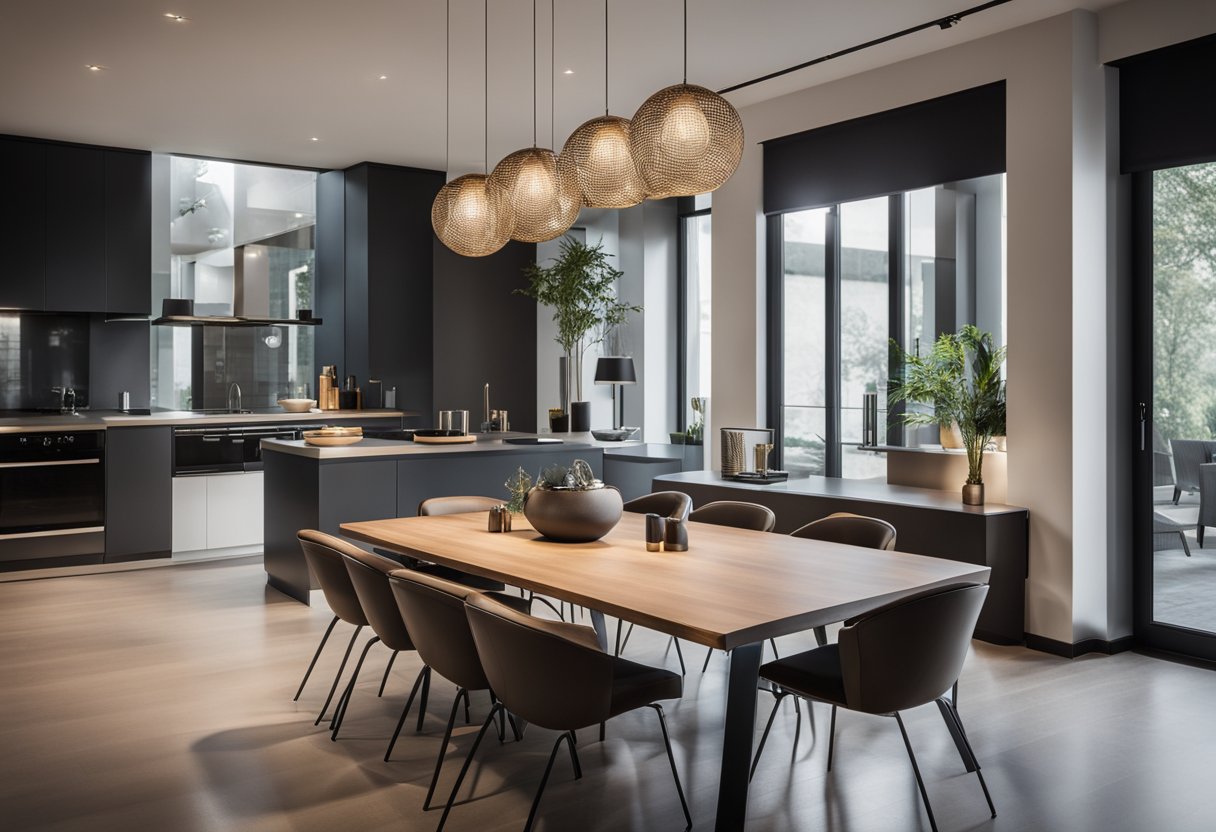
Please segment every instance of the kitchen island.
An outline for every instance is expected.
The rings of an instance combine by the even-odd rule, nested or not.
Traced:
[[[603,447],[619,447],[622,443],[600,443],[587,434],[563,434],[561,444],[512,444],[497,434],[481,434],[476,442],[452,445],[430,445],[370,438],[346,447],[313,447],[301,441],[263,440],[265,561],[268,585],[301,602],[309,604],[309,591],[315,587],[296,536],[300,529],[314,529],[338,535],[340,523],[414,516],[422,500],[439,496],[476,495],[509,497],[504,483],[520,467],[534,477],[548,464],[571,465],[576,458],[588,462],[598,477],[603,477]],[[516,433],[507,438],[525,438]]]

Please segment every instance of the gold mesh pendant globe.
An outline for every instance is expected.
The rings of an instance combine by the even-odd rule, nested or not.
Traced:
[[[431,215],[433,229],[441,241],[451,250],[464,256],[477,257],[490,255],[502,248],[511,236],[512,222],[509,207],[487,188],[487,176],[480,174],[466,174],[446,184],[437,195],[433,203]]]
[[[524,242],[542,242],[553,239],[565,233],[577,218],[583,199],[573,170],[559,166],[557,156],[549,149],[532,147],[514,152],[500,161],[488,177],[488,190],[508,206],[515,223],[510,238]]]
[[[560,156],[573,162],[585,205],[597,208],[626,208],[640,203],[647,195],[646,187],[634,163],[630,147],[630,121],[618,116],[606,115],[589,120],[576,129],[566,141]]]
[[[717,93],[697,85],[679,84],[659,90],[641,105],[631,120],[630,145],[634,162],[650,197],[690,196],[715,190],[733,174],[741,160],[744,138],[742,121],[734,107]]]

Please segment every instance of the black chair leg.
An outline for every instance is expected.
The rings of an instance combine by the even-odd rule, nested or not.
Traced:
[[[905,726],[899,713],[895,711],[894,716],[900,729],[911,763],[923,803],[929,819],[932,832],[939,832],[928,796]]]
[[[379,636],[373,636],[365,646],[356,665],[343,696],[336,707],[331,728],[331,740],[336,741],[338,734],[348,708],[363,663],[372,646],[380,641]]]
[[[475,739],[474,743],[469,752],[454,784],[435,832],[441,832],[452,807],[460,787],[474,758],[476,752],[485,734],[494,721],[499,710],[503,708],[502,703],[495,703]]]
[[[676,638],[672,637],[672,641],[674,644],[681,670],[681,676],[686,675],[686,668],[679,640]]]
[[[338,686],[341,676],[358,637],[363,627],[360,624],[354,631],[334,679],[330,690],[321,710],[315,720],[313,725],[319,725],[323,718],[330,704]]]
[[[450,741],[455,719],[457,714],[462,695],[467,705],[468,695],[467,690],[460,688],[453,702],[449,717],[446,723],[443,738],[440,746],[431,782],[423,806],[424,811],[431,809],[430,805],[438,780],[447,747]]]
[[[561,620],[565,620],[563,612],[564,610],[564,602],[562,602],[562,610],[560,610],[551,603],[547,598],[533,594],[530,599],[533,604],[539,602],[549,607]]]
[[[753,778],[760,758],[764,750],[767,739],[781,703],[786,696],[791,695],[785,692],[775,693],[775,699],[773,708],[768,719],[759,744],[756,751],[749,774],[749,782]]]
[[[327,628],[323,637],[318,646],[295,695],[292,701],[298,701],[304,687],[312,672],[319,657],[339,618],[335,615],[332,619]]]
[[[382,697],[395,659],[399,651],[394,650],[390,656],[382,680],[377,696]]]
[[[622,651],[626,649],[629,640],[634,630],[634,625],[631,621],[625,633],[624,639],[621,644],[620,648]]]
[[[832,768],[834,749],[834,733],[836,721],[837,705],[832,705],[829,735],[829,741],[827,761],[827,771],[830,772]]]
[[[711,647],[707,649],[706,656],[703,665],[702,669],[702,673],[706,672],[711,658],[713,654],[713,648]]]
[[[620,656],[622,645],[622,620],[618,618],[616,629],[614,656]]]
[[[1173,494],[1173,504],[1178,505],[1181,494],[1181,489],[1175,487]]]
[[[779,654],[777,646],[775,640],[770,638],[769,643],[772,648],[774,655],[774,659],[780,659]]]
[[[664,711],[661,705],[657,703],[651,703],[648,707],[653,708],[658,715],[663,739],[674,781],[686,821],[686,830],[692,829],[692,820],[680,779],[666,723]]]
[[[391,753],[400,734],[415,697],[421,686],[424,676],[429,676],[430,670],[429,666],[424,665],[415,680],[387,749],[384,758],[385,763],[389,761]]]
[[[939,707],[944,704],[948,714],[948,719],[952,721],[958,732],[952,731],[952,735],[956,736],[962,743],[970,760],[971,765],[967,766],[968,770],[973,770],[976,774],[982,789],[992,817],[996,818],[996,811],[989,791],[981,771],[979,762],[970,743],[956,708],[949,704],[939,700]],[[965,764],[969,761],[964,759]]]
[[[524,828],[524,832],[529,832],[532,828],[542,796],[553,766],[558,751],[563,741],[569,744],[572,759],[575,769],[576,780],[581,778],[581,770],[574,749],[576,745],[570,731],[560,734],[554,745],[534,799],[531,808],[527,821]]]
[[[826,626],[819,626],[812,629],[818,646],[825,646],[827,642],[826,630]]]
[[[428,667],[428,671],[423,678],[420,696],[420,708],[417,721],[416,732],[420,732],[423,726],[426,710],[428,700],[431,675]]]

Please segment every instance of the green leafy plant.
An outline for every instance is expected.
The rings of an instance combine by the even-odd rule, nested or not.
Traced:
[[[508,511],[517,514],[523,512],[525,502],[533,484],[532,477],[521,466],[504,484],[511,496],[507,504]]]
[[[544,467],[536,479],[535,489],[549,490],[587,491],[604,487],[604,483],[595,477],[592,468],[585,460],[576,459],[569,468],[559,463]]]
[[[968,484],[982,484],[983,452],[995,435],[1003,435],[1005,419],[1005,385],[999,373],[1006,356],[1006,348],[994,346],[992,335],[968,324],[956,333],[943,333],[926,356],[911,355],[899,350],[899,364],[902,368],[901,376],[891,380],[891,402],[914,402],[932,406],[933,413],[906,411],[901,418],[907,424],[932,425],[948,425],[957,423],[968,458]]]
[[[686,444],[702,444],[708,403],[708,397],[691,397],[691,406],[694,413],[694,420],[685,433],[686,439]]]
[[[642,307],[625,303],[617,298],[616,283],[624,273],[612,266],[602,242],[589,246],[570,236],[562,238],[559,255],[547,268],[531,263],[524,270],[529,286],[515,291],[553,309],[553,319],[559,328],[555,341],[563,348],[574,376],[574,400],[582,400],[582,365],[587,349],[603,340],[606,334],[625,323],[630,312],[642,312]]]

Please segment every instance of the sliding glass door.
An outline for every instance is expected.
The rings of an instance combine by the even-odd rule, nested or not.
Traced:
[[[1216,659],[1216,162],[1138,173],[1135,179],[1137,263],[1140,415],[1138,483],[1137,634],[1141,641],[1160,648]]]

